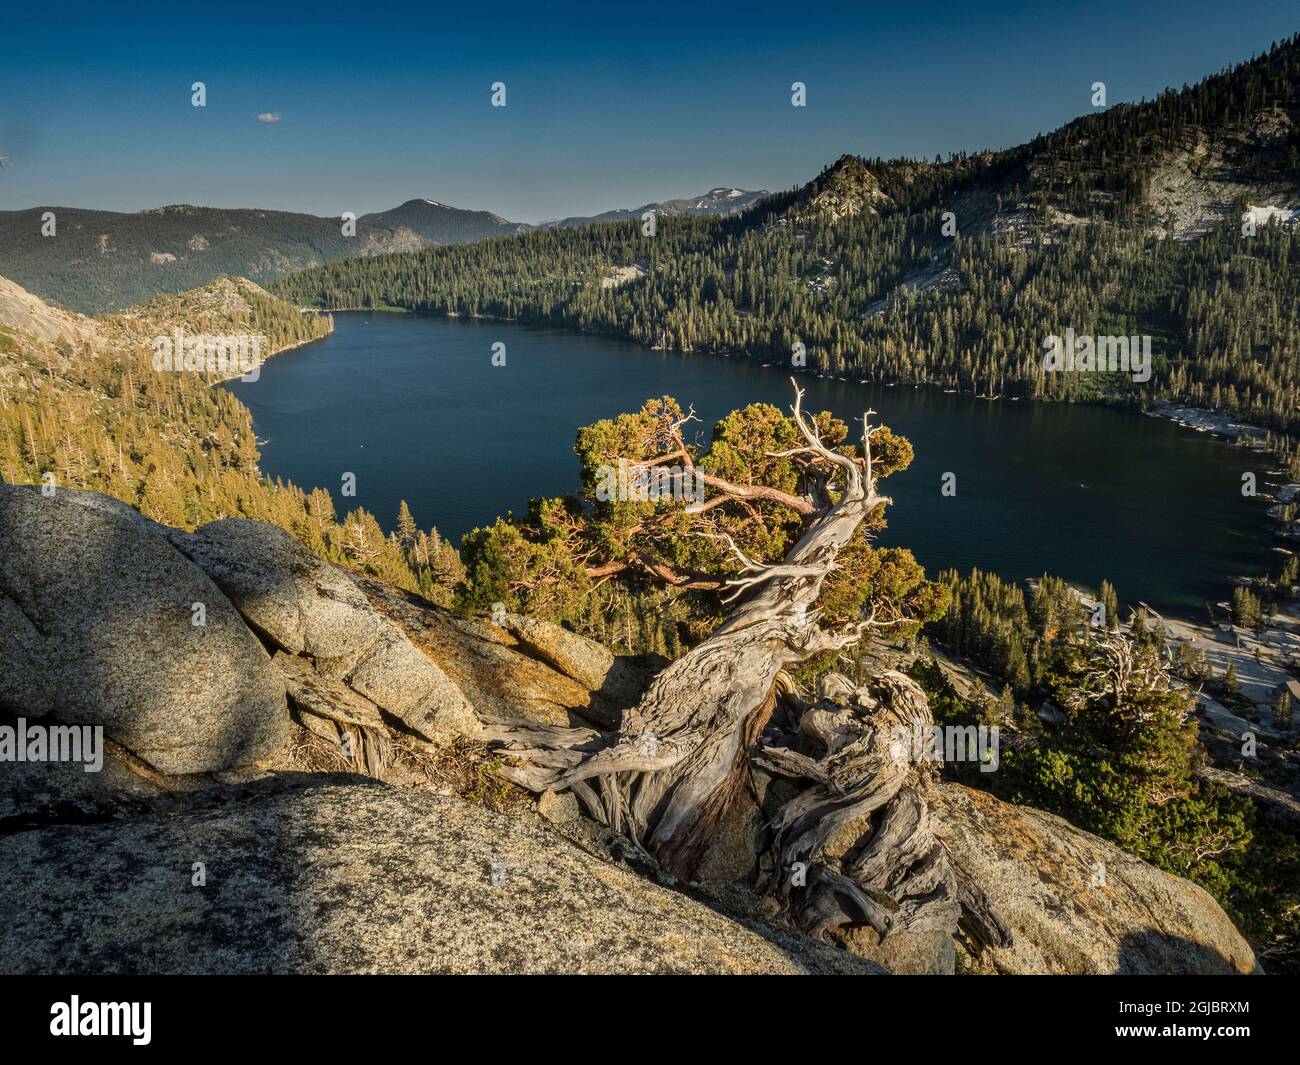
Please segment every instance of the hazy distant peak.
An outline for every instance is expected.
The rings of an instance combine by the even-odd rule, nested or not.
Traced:
[[[437,244],[467,243],[499,236],[518,234],[528,227],[515,223],[491,212],[457,208],[427,197],[422,197],[409,200],[392,209],[364,215],[360,221],[377,226],[410,231],[426,242]]]
[[[747,190],[732,186],[715,186],[703,195],[648,203],[635,208],[615,209],[592,216],[574,216],[557,221],[540,223],[541,227],[564,227],[621,222],[638,219],[647,212],[652,211],[661,216],[685,215],[692,216],[731,216],[742,212],[756,202],[770,195],[767,190]]]

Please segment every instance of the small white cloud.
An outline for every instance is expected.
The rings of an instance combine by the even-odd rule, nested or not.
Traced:
[[[257,116],[259,122],[266,123],[279,123],[282,119],[280,112],[264,112]]]

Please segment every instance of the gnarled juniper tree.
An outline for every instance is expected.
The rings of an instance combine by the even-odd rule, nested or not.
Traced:
[[[691,879],[752,762],[799,782],[804,790],[774,818],[775,891],[808,929],[819,933],[848,924],[869,924],[883,935],[898,928],[957,931],[958,921],[975,942],[1006,942],[1006,932],[975,891],[959,882],[931,831],[918,786],[923,775],[891,737],[899,729],[933,724],[920,688],[892,672],[859,689],[839,673],[825,675],[816,701],[799,699],[788,672],[815,659],[833,660],[874,628],[903,631],[942,613],[947,598],[905,550],[875,548],[870,538],[885,522],[880,480],[911,462],[911,445],[864,415],[858,443],[830,413],[806,414],[797,385],[790,416],[762,403],[732,413],[717,424],[707,449],[687,439],[693,415],[669,397],[581,430],[576,444],[585,486],[579,498],[535,501],[525,522],[504,521],[466,537],[467,560],[477,598],[559,617],[598,581],[657,581],[698,594],[713,622],[712,631],[664,669],[613,732],[499,720],[488,723],[487,734],[512,758],[503,775],[534,791],[571,789],[594,817],[630,839],[680,879]],[[819,865],[827,840],[857,818],[868,826],[851,852]],[[780,727],[768,728],[780,694],[785,696]],[[808,873],[796,882],[783,875],[787,866]]]

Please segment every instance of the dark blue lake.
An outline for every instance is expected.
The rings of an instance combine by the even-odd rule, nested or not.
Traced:
[[[704,434],[727,411],[761,400],[787,408],[792,396],[787,374],[740,359],[655,352],[614,338],[505,324],[362,312],[336,314],[333,335],[270,360],[257,382],[226,385],[252,410],[266,473],[333,492],[339,512],[363,505],[391,530],[403,498],[419,523],[454,539],[510,510],[522,514],[530,497],[563,494],[577,488],[577,463],[571,449],[578,426],[639,407],[645,399],[666,394],[695,407]],[[801,376],[809,407],[852,419],[871,406],[880,420],[910,438],[917,454],[913,467],[885,482],[894,503],[882,542],[909,546],[929,571],[977,566],[1016,580],[1049,571],[1092,589],[1108,577],[1126,604],[1144,600],[1160,611],[1202,616],[1201,603],[1226,597],[1229,578],[1280,566],[1264,517],[1264,501],[1241,496],[1242,473],[1253,470],[1263,491],[1269,459],[1162,420],[1099,407],[986,401],[907,387],[886,388]],[[338,494],[344,472],[356,474],[356,499]],[[492,366],[493,343],[506,344],[506,366]],[[956,496],[940,494],[946,472],[956,474]]]

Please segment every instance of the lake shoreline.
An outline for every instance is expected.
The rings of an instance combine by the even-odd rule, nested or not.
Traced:
[[[1259,451],[1268,450],[1265,441],[1269,430],[1225,412],[1196,407],[1166,399],[1158,399],[1149,407],[1102,397],[1082,400],[1003,396],[989,397],[970,389],[950,388],[940,384],[924,382],[874,381],[860,377],[826,374],[804,367],[787,366],[779,362],[764,362],[752,355],[741,352],[695,350],[675,352],[684,356],[705,356],[741,359],[764,368],[787,370],[791,373],[820,379],[885,389],[904,388],[965,396],[989,402],[1058,404],[1092,406],[1171,421],[1183,428]],[[606,336],[643,347],[639,342],[615,331],[579,328],[543,319],[521,319],[490,315],[463,315],[453,312],[427,312],[398,307],[372,308],[332,308],[320,309],[300,307],[303,312],[329,313],[378,313],[403,315],[449,321],[498,322],[524,328],[551,329],[583,335]],[[1225,577],[1225,592],[1250,577],[1239,574]],[[1276,525],[1266,513],[1262,522],[1266,529]],[[650,347],[649,351],[669,351],[665,348]]]
[[[268,353],[265,358],[260,359],[256,368],[260,374],[261,369],[273,358],[286,352],[298,349],[325,339],[334,333],[334,327],[331,320],[329,329],[320,336],[307,338],[296,343],[283,346]],[[214,387],[244,378],[249,371],[235,370],[214,377],[209,383],[209,387]]]
[[[611,337],[654,351],[663,351],[681,355],[738,358],[765,368],[781,368],[795,374],[869,387],[926,389],[945,394],[956,394],[987,402],[1060,404],[1074,406],[1092,406],[1166,419],[1192,431],[1209,433],[1233,442],[1245,437],[1264,439],[1272,430],[1226,412],[1192,406],[1172,399],[1158,398],[1149,407],[1109,397],[1093,397],[1082,399],[1016,396],[989,396],[969,388],[953,387],[943,383],[894,380],[874,380],[859,376],[826,374],[806,367],[787,366],[782,362],[766,362],[754,355],[736,351],[694,349],[681,351],[655,346],[647,346],[621,332],[581,327],[544,318],[516,318],[482,314],[466,315],[455,312],[419,311],[401,307],[343,307],[313,308],[299,305],[299,311],[324,314],[355,313],[388,314],[449,321],[478,322],[495,322],[528,328],[551,329],[582,335]]]

